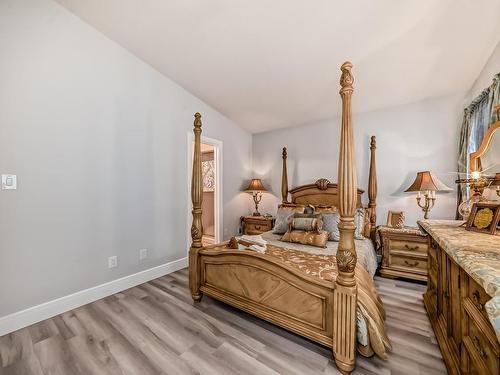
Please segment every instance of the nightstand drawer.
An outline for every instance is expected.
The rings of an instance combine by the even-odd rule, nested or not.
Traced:
[[[380,237],[382,256],[382,261],[380,269],[380,274],[385,277],[402,277],[422,281],[427,281],[428,266],[427,262],[428,256],[428,237],[422,234],[422,232],[417,228],[406,227],[400,230],[386,227],[381,227],[377,232]]]
[[[268,231],[272,230],[274,223],[274,218],[266,216],[245,216],[240,219],[243,230],[243,234],[250,235],[258,235]]]
[[[393,268],[399,268],[414,272],[425,274],[427,273],[427,260],[419,258],[420,259],[405,256],[395,255],[390,254],[390,259],[389,266]]]
[[[255,234],[253,233],[259,234],[268,231],[272,229],[272,224],[270,223],[248,223],[248,221],[245,225],[245,231],[249,234]]]
[[[427,250],[428,248],[427,241],[423,242],[417,242],[404,240],[400,240],[390,239],[389,242],[389,250],[398,250],[403,251],[409,253],[417,253],[427,255]]]

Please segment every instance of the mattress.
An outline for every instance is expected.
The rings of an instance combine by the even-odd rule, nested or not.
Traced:
[[[296,250],[306,252],[311,254],[326,255],[336,255],[339,242],[333,241],[327,241],[327,248],[322,248],[294,243],[280,241],[281,235],[272,233],[272,231],[267,231],[260,236],[268,243],[272,245],[292,250]],[[359,240],[355,239],[355,246],[357,255],[358,263],[362,265],[368,272],[373,279],[377,268],[377,255],[372,241],[367,238]]]

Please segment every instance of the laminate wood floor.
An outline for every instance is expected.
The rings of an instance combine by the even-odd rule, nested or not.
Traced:
[[[0,338],[0,374],[45,375],[115,374],[126,375],[175,374],[339,374],[332,359],[330,350],[205,296],[199,305],[192,302],[188,289],[187,269],[176,272],[4,336]],[[377,277],[376,283],[387,311],[387,324],[393,348],[388,361],[358,357],[358,366],[354,374],[445,374],[446,370],[423,305],[422,296],[425,286]]]

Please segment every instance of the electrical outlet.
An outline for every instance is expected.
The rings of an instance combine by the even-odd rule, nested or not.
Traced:
[[[112,256],[108,258],[108,268],[114,268],[118,266],[118,260],[117,256]]]
[[[146,249],[140,249],[139,252],[139,260],[145,260],[143,259],[147,258],[148,252],[148,250]]]

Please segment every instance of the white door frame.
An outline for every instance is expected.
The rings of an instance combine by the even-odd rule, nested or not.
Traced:
[[[219,140],[207,137],[201,135],[201,143],[210,145],[214,147],[215,173],[215,179],[216,181],[214,210],[215,218],[215,243],[219,243],[222,242],[223,236],[223,159],[223,142]],[[187,161],[188,159],[187,190],[188,207],[187,224],[187,239],[188,251],[191,244],[191,232],[192,216],[191,211],[192,207],[191,194],[191,185],[193,161],[193,149],[194,135],[191,131],[187,133],[187,141],[188,145],[187,150],[188,154]]]

